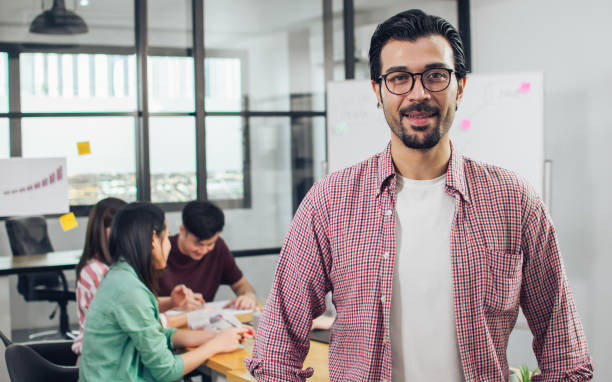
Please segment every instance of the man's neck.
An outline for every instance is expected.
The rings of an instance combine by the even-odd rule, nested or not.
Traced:
[[[450,142],[448,134],[441,138],[437,145],[429,149],[415,149],[406,147],[402,141],[392,133],[391,136],[391,153],[394,164],[397,171],[400,175],[406,178],[416,180],[424,180],[433,179],[443,175],[447,171],[451,153]]]

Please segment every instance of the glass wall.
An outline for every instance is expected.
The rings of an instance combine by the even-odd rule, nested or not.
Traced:
[[[245,0],[228,2],[223,0],[210,0],[205,3],[206,9],[204,13],[205,39],[206,48],[215,51],[231,51],[243,57],[245,85],[242,89],[242,95],[246,102],[245,109],[252,110],[278,111],[301,110],[324,110],[324,87],[322,13],[322,2],[281,2],[273,0],[261,0],[257,1]],[[219,110],[218,104],[207,104],[207,110]]]
[[[173,117],[166,117],[156,116],[150,118],[150,132],[149,136],[150,146],[151,186],[151,201],[156,202],[187,202],[197,198],[196,189],[196,154],[195,123],[194,118],[189,116]]]
[[[29,26],[36,16],[53,5],[51,0],[36,3],[7,0],[0,3],[0,157],[10,157],[10,128],[8,114],[8,51],[15,60],[21,85],[9,93],[19,98],[12,116],[21,132],[16,138],[23,157],[67,157],[70,203],[79,214],[103,197],[114,196],[129,201],[140,199],[162,204],[168,211],[179,211],[185,202],[205,196],[225,208],[228,223],[223,235],[234,249],[274,248],[280,245],[297,206],[314,181],[322,177],[325,157],[325,73],[324,38],[321,2],[279,2],[275,0],[241,0],[230,2],[218,0],[146,0],[146,14],[135,15],[137,1],[88,1],[68,2],[67,7],[83,17],[89,29],[88,33],[76,35],[45,35],[29,33]],[[148,56],[138,55],[142,44],[136,40],[136,19],[147,19],[146,39]],[[201,4],[203,11],[198,17],[204,26],[204,35],[194,36],[192,4]],[[203,62],[195,62],[194,42],[204,46]],[[87,141],[92,152],[80,156],[76,145]],[[140,82],[142,64],[146,64],[145,83]],[[334,30],[342,30],[335,13]],[[203,104],[196,104],[196,94],[203,95]],[[333,34],[336,51],[342,45]],[[334,0],[334,9],[342,1]]]
[[[0,113],[7,113],[9,108],[8,97],[8,54],[0,51]]]
[[[48,112],[52,113],[69,112],[111,112],[136,111],[136,59],[134,55],[82,54],[23,53],[20,56],[21,89],[21,107],[23,112],[30,113]]]
[[[69,197],[72,205],[90,205],[105,197],[113,196],[129,201],[136,201],[134,117],[46,117],[42,118],[22,118],[22,156],[28,158],[63,157],[67,158],[67,167],[69,186]],[[91,153],[87,155],[79,155],[77,142],[90,142]]]
[[[443,17],[457,27],[457,0],[440,0],[436,1],[424,0],[413,0],[409,2],[398,0],[382,0],[377,2],[361,1],[355,1],[355,79],[370,79],[369,64],[369,58],[368,56],[371,37],[378,24],[398,13],[410,9],[420,9],[425,12]]]
[[[7,118],[0,118],[0,159],[8,158],[10,156],[9,131],[9,124]]]
[[[0,113],[8,113],[8,56],[6,53],[0,52]],[[5,117],[0,117],[0,159],[9,157],[10,153],[9,126],[9,120]]]

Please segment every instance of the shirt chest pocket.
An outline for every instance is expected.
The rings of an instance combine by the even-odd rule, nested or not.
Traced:
[[[519,303],[522,278],[522,270],[523,258],[522,254],[518,254],[498,252],[483,248],[481,252],[480,263],[482,274],[484,301],[485,310],[491,313],[501,313],[515,311],[518,307]]]

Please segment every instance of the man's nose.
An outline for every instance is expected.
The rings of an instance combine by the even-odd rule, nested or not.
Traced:
[[[429,93],[423,86],[421,74],[414,76],[414,83],[413,87],[410,92],[407,93],[407,97],[414,102],[419,102],[430,97]]]

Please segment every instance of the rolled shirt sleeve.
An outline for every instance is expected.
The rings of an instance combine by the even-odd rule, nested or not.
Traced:
[[[564,266],[561,257],[555,230],[544,206],[539,198],[533,197],[534,202],[530,209],[525,223],[522,249],[525,261],[523,268],[523,280],[521,294],[521,306],[533,334],[533,349],[537,359],[541,373],[533,377],[533,382],[548,381],[586,381],[593,377],[593,367],[582,325],[576,309]]]

